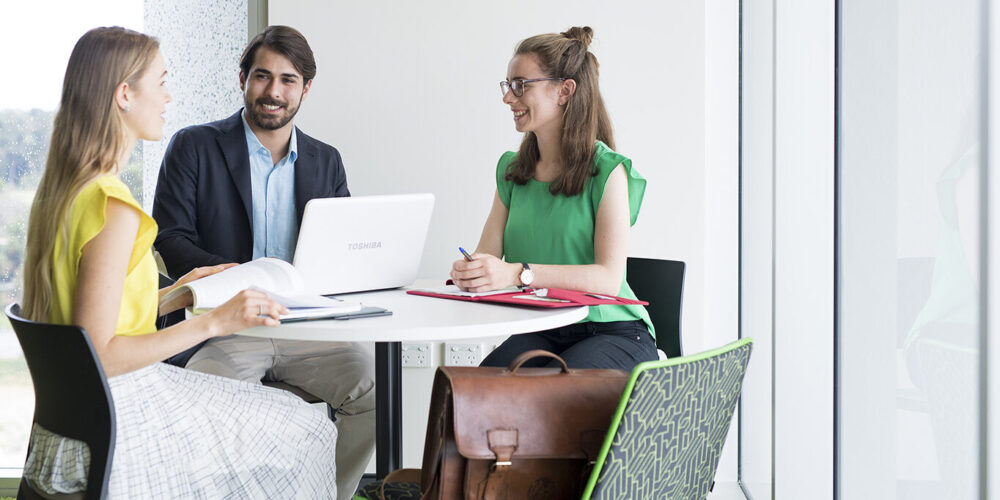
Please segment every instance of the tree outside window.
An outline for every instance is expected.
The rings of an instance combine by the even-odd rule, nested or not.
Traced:
[[[15,2],[5,5],[5,18],[12,20],[0,33],[0,46],[5,46],[5,66],[17,69],[0,81],[0,306],[18,302],[23,294],[22,271],[28,219],[34,193],[43,171],[67,61],[77,39],[92,27],[117,25],[141,31],[143,27],[143,5],[133,0],[100,0],[89,2],[50,4],[46,2]],[[0,476],[19,476],[25,457],[34,403],[31,381],[18,343],[5,316],[0,315]],[[120,176],[141,203],[143,197],[142,144],[139,144]],[[24,22],[30,19],[46,19],[46,26],[41,30],[37,22]],[[60,11],[58,16],[51,15],[53,6]]]

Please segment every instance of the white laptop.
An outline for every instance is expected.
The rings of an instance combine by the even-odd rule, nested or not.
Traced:
[[[416,194],[313,199],[306,204],[292,264],[304,278],[307,290],[324,295],[401,287],[413,283],[417,275],[434,204],[434,194]]]

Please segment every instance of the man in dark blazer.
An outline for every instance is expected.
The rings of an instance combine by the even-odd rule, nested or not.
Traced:
[[[197,267],[228,263],[241,263],[265,256],[291,260],[305,205],[312,198],[350,196],[340,153],[334,148],[306,135],[291,122],[309,91],[316,71],[313,54],[301,32],[282,26],[271,26],[251,41],[240,60],[240,84],[246,107],[224,120],[182,129],[173,136],[161,164],[152,213],[160,228],[154,245],[171,277],[175,279]],[[265,380],[283,381],[324,399],[337,411],[338,436],[336,455],[338,498],[351,498],[369,461],[374,447],[374,358],[370,346],[355,343],[290,341],[233,336],[211,339],[181,363],[187,368],[255,383]]]
[[[154,202],[154,217],[161,229],[154,244],[172,278],[180,277],[197,267],[253,260],[252,200],[249,155],[240,110],[226,119],[180,130],[172,137],[161,166]],[[296,225],[300,224],[306,202],[315,198],[343,197],[350,196],[341,157],[336,149],[297,130],[298,156],[294,164],[294,208]]]

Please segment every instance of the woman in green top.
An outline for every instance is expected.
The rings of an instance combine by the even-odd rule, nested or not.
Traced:
[[[501,157],[496,170],[497,192],[473,260],[456,260],[450,275],[462,290],[481,292],[513,286],[554,287],[635,298],[625,279],[630,226],[636,222],[646,182],[633,168],[629,159],[615,151],[610,122],[598,88],[598,62],[588,48],[594,32],[588,27],[575,27],[563,33],[533,36],[521,42],[508,66],[507,79],[500,82],[504,103],[510,106],[516,129],[525,134],[518,152],[507,152]],[[512,336],[484,360],[483,366],[505,366],[520,353],[533,349],[543,349],[560,354],[571,367],[632,369],[637,363],[657,359],[652,326],[643,306],[592,306],[586,319],[574,325],[541,332]],[[536,366],[545,364],[548,360],[536,359]]]

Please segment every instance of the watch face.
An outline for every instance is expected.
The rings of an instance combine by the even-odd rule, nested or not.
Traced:
[[[520,279],[523,285],[526,286],[531,284],[534,278],[533,271],[529,269],[523,269],[520,275]]]

